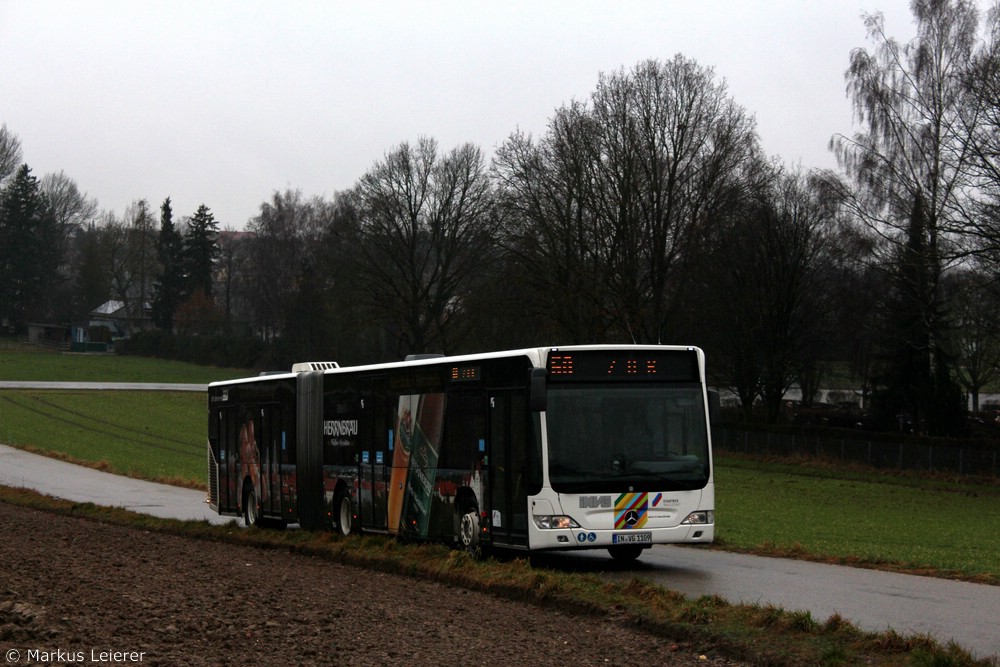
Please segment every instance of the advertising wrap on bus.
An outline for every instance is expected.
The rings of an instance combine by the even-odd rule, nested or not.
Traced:
[[[574,346],[425,359],[358,367],[338,367],[216,383],[209,386],[209,476],[211,505],[221,513],[242,516],[248,524],[279,527],[294,522],[308,528],[328,526],[344,534],[357,530],[452,542],[478,555],[485,546],[524,549],[608,548],[616,558],[634,558],[653,543],[710,542],[714,536],[714,488],[704,356],[698,348],[670,346]]]
[[[446,511],[450,531],[451,509],[444,501],[450,488],[444,484],[436,484],[437,472],[446,397],[441,393],[420,395],[403,395],[399,400],[392,457],[392,471],[388,492],[389,532],[412,532],[421,537],[428,537],[432,511],[436,514]]]

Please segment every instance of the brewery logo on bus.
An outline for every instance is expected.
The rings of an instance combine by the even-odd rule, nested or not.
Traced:
[[[358,420],[331,420],[323,422],[323,435],[336,437],[349,436],[358,436]]]

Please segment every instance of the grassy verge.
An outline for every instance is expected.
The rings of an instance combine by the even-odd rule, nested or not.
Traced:
[[[941,576],[1000,585],[1000,535],[984,526],[1000,525],[1000,486],[965,479],[919,478],[811,465],[755,461],[721,456],[717,468],[718,543],[725,549]]]
[[[956,645],[943,646],[926,636],[904,636],[894,632],[865,633],[837,616],[819,624],[807,613],[790,613],[771,606],[730,604],[715,596],[692,599],[637,579],[619,583],[605,581],[595,576],[536,568],[523,559],[475,561],[460,553],[441,546],[405,544],[381,537],[352,537],[344,539],[326,532],[242,530],[234,526],[211,526],[206,523],[164,520],[120,510],[61,501],[20,489],[0,488],[0,501],[67,515],[201,539],[304,554],[341,563],[423,579],[432,579],[524,602],[557,607],[577,615],[593,615],[640,627],[648,632],[697,651],[764,665],[988,665],[996,663],[977,661]]]
[[[0,390],[0,442],[123,475],[198,488],[205,486],[205,399],[202,393],[104,391],[97,392],[31,390]]]
[[[0,348],[0,379],[10,381],[118,382],[153,382],[205,384],[214,381],[243,377],[254,373],[248,370],[217,368],[164,360],[108,354],[83,354],[57,353],[24,345],[5,343]]]

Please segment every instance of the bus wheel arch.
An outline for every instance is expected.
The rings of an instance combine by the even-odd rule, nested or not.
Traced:
[[[332,508],[333,528],[340,536],[347,536],[352,532],[353,524],[353,504],[351,496],[345,483],[342,481],[336,486]]]
[[[609,547],[608,550],[612,558],[617,562],[626,563],[635,561],[641,554],[645,550],[644,546],[637,544],[620,544]]]

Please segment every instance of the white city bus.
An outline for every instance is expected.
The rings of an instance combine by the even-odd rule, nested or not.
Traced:
[[[706,389],[704,353],[696,347],[598,345],[542,348],[449,357],[421,357],[393,363],[343,368],[329,362],[296,365],[292,372],[214,383],[208,387],[209,478],[210,504],[222,515],[243,516],[248,525],[330,527],[344,534],[358,530],[455,543],[477,554],[484,546],[531,550],[607,548],[616,559],[633,559],[654,543],[710,543],[714,536],[714,485],[709,415],[718,398]]]

